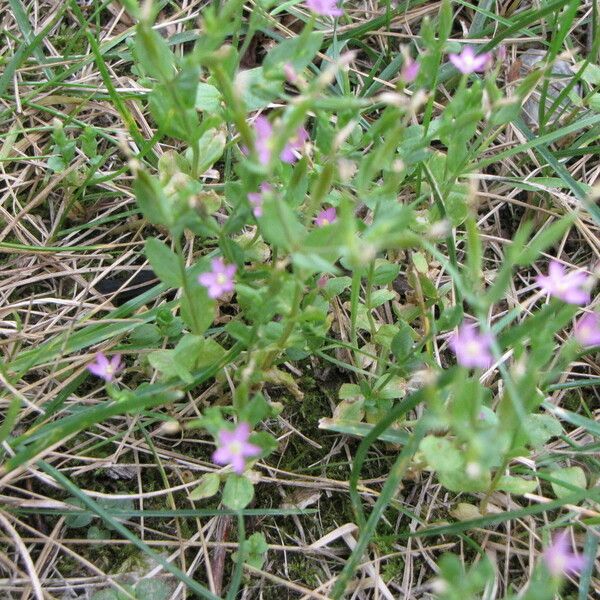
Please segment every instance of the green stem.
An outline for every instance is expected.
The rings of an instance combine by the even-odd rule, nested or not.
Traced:
[[[185,259],[181,242],[181,239],[178,235],[175,240],[175,246],[179,264],[183,292],[187,300],[190,307],[192,306],[192,296],[186,271]],[[201,335],[203,331],[198,322],[197,317],[194,311],[190,309],[190,315],[192,322],[191,324],[192,332],[197,335]]]

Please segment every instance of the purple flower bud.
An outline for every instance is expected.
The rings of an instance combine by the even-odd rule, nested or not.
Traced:
[[[416,61],[409,57],[407,58],[402,67],[400,75],[401,79],[406,83],[410,83],[415,80],[420,70],[420,64]]]
[[[255,217],[260,217],[263,213],[262,206],[264,198],[264,194],[272,191],[272,187],[266,182],[262,182],[259,187],[261,192],[251,192],[247,194],[247,198],[252,206],[252,211]]]

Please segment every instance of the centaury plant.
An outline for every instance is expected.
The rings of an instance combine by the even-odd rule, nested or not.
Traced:
[[[557,209],[546,222],[524,217],[493,272],[483,267],[491,260],[488,238],[479,226],[480,172],[489,164],[485,153],[505,135],[507,123],[521,122],[522,105],[545,73],[542,64],[509,89],[500,86],[498,76],[507,58],[502,42],[514,29],[510,22],[487,44],[454,42],[453,5],[444,0],[434,18],[422,20],[417,43],[398,52],[397,77],[385,92],[368,76],[361,93],[349,93],[349,68],[361,50],[343,42],[346,2],[307,0],[305,6],[287,3],[297,16],[295,36],[272,42],[259,67],[244,69],[241,62],[254,36],[269,27],[274,2],[254,2],[247,16],[242,0],[208,4],[200,10],[200,33],[183,54],[174,52],[154,23],[160,5],[123,1],[136,26],[129,48],[136,82],[147,91],[142,102],[153,120],[154,136],[138,153],[125,146],[136,202],[147,224],[144,253],[168,298],[162,307],[137,314],[142,320],[128,330],[150,350],[135,357],[125,351],[98,353],[87,371],[105,384],[108,403],[89,413],[89,423],[186,400],[214,382],[222,392],[218,402],[199,404],[193,417],[182,421],[162,416],[161,434],[199,437],[209,442],[213,468],[189,494],[192,499],[237,518],[239,540],[225,597],[236,598],[246,569],[263,569],[269,548],[260,530],[246,539],[245,522],[250,507],[261,509],[261,469],[274,465],[280,443],[269,424],[304,396],[297,366],[318,362],[336,368],[336,397],[330,412],[317,415],[320,429],[361,439],[353,448],[348,485],[355,536],[348,559],[322,593],[337,600],[356,587],[355,577],[368,549],[380,537],[390,514],[403,510],[398,495],[403,480],[434,476],[445,492],[461,496],[453,524],[441,522],[421,527],[416,535],[456,534],[498,519],[497,495],[536,498],[540,477],[550,483],[559,506],[592,500],[597,524],[598,488],[590,489],[584,469],[549,460],[534,472],[542,447],[563,434],[564,419],[587,419],[546,402],[564,370],[600,346],[600,317],[591,305],[597,274],[589,262],[574,268],[553,255],[571,226],[585,215],[587,200]],[[517,598],[553,598],[566,578],[581,573],[590,581],[596,541],[574,551],[569,520],[558,516],[538,541],[545,550]],[[492,560],[472,541],[472,567],[468,570],[453,551],[439,558],[431,590],[441,598],[490,597],[496,570]],[[3,430],[6,476],[59,440],[83,430],[86,422],[76,412],[55,422],[45,421],[18,435]],[[375,447],[392,453],[377,493],[366,502],[361,476]],[[64,172],[75,158],[78,146],[59,122],[54,124],[52,171]],[[70,489],[72,505],[104,517],[112,513]],[[96,344],[91,324],[86,339],[56,342],[73,352]],[[81,148],[98,168],[95,136],[87,130]],[[190,590],[208,598],[216,595],[172,570]],[[7,367],[17,376],[38,359],[34,356]],[[166,138],[170,146],[155,155],[147,149]],[[332,34],[337,42],[324,46],[329,25],[336,24]],[[513,302],[514,281],[527,289]],[[447,95],[440,109],[438,87],[443,81]],[[481,17],[492,4],[480,3]],[[546,510],[540,502],[530,513]]]

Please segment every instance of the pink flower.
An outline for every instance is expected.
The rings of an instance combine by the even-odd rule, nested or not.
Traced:
[[[286,63],[283,67],[283,72],[286,79],[289,83],[294,84],[297,80],[298,77],[296,72],[292,64],[290,63]]]
[[[591,347],[600,345],[600,315],[596,313],[585,313],[576,323],[574,329],[574,337],[583,347]]]
[[[260,163],[267,166],[271,160],[273,141],[273,127],[266,117],[262,116],[257,117],[254,123],[255,139],[255,148]],[[308,133],[304,127],[299,127],[295,135],[284,147],[280,154],[280,159],[284,162],[292,164],[297,160],[294,151],[301,149],[309,137]]]
[[[415,80],[420,70],[420,64],[416,61],[409,57],[407,58],[402,67],[400,75],[401,79],[406,83],[410,83]]]
[[[294,137],[290,139],[288,143],[285,146],[280,155],[280,159],[284,162],[292,165],[297,159],[294,151],[300,151],[309,138],[309,135],[307,131],[304,127],[299,127]]]
[[[215,299],[225,294],[234,290],[234,283],[233,278],[236,271],[236,266],[232,264],[225,264],[221,257],[211,260],[211,266],[212,270],[201,274],[198,278],[198,282],[208,290],[208,297]]]
[[[103,379],[107,382],[112,382],[115,378],[123,369],[124,365],[121,361],[121,354],[116,354],[109,360],[102,352],[96,354],[95,361],[86,366],[89,371],[96,376]]]
[[[588,281],[588,276],[582,271],[573,271],[569,273],[565,273],[565,268],[557,261],[554,260],[550,262],[548,276],[540,275],[536,277],[536,283],[543,291],[568,303],[580,305],[589,303],[590,298],[590,293],[585,288]]]
[[[259,187],[261,192],[251,192],[246,195],[248,199],[253,208],[252,211],[255,217],[259,217],[263,215],[262,206],[265,193],[272,191],[272,187],[266,182],[262,182]]]
[[[492,338],[490,334],[486,334],[480,333],[474,325],[464,324],[459,327],[458,332],[451,337],[449,344],[456,356],[459,365],[469,368],[488,368],[493,361],[493,358],[490,349]]]
[[[555,577],[560,577],[564,574],[576,572],[580,572],[585,566],[587,561],[584,556],[576,555],[572,553],[568,539],[568,531],[564,530],[553,537],[552,544],[545,549],[543,556],[543,561],[550,574]]]
[[[271,156],[272,125],[267,118],[261,115],[257,117],[254,123],[255,139],[255,147],[260,164],[266,165],[270,162]]]
[[[337,215],[335,207],[331,207],[321,211],[315,218],[315,223],[318,227],[322,227],[331,224],[337,220]]]
[[[321,288],[325,288],[326,287],[329,280],[329,278],[326,274],[322,274],[319,278],[316,283],[317,283],[317,287]]]
[[[490,64],[492,60],[492,56],[491,53],[487,52],[477,55],[472,47],[468,46],[463,48],[460,54],[449,54],[449,58],[453,65],[463,74],[469,74],[475,72],[483,72]]]
[[[219,431],[218,436],[218,448],[213,452],[212,457],[213,462],[219,465],[231,465],[234,471],[238,474],[242,474],[245,467],[245,459],[258,456],[261,452],[261,448],[253,444],[248,442],[250,431],[250,427],[246,422],[241,422],[233,431],[223,430]]]
[[[337,17],[343,15],[343,10],[337,6],[337,0],[306,0],[306,4],[309,9],[313,12],[320,15],[324,16],[328,16]]]

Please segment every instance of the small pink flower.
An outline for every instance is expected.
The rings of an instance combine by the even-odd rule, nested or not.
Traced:
[[[326,287],[328,282],[329,278],[325,273],[324,275],[320,276],[316,283],[317,283],[317,287],[321,288],[321,289]]]
[[[280,155],[280,159],[284,162],[292,165],[298,159],[293,151],[300,151],[309,138],[309,135],[307,131],[304,127],[299,127],[294,137],[290,139],[283,149]]]
[[[211,299],[215,299],[225,294],[234,290],[234,283],[233,278],[237,267],[233,264],[228,264],[224,263],[223,259],[219,257],[211,260],[211,271],[203,273],[198,277],[198,282],[208,290],[208,295]]]
[[[289,83],[293,84],[296,82],[298,77],[296,72],[292,64],[290,63],[286,63],[283,67],[283,71],[286,79]]]
[[[251,192],[246,195],[248,199],[253,208],[252,211],[255,217],[260,217],[263,213],[262,206],[264,198],[264,194],[272,191],[272,187],[266,182],[262,182],[259,187],[261,192]]]
[[[231,465],[235,473],[242,475],[245,468],[246,458],[257,457],[261,452],[261,448],[253,444],[248,442],[250,431],[250,427],[246,422],[241,422],[233,431],[223,430],[219,431],[218,436],[218,448],[212,453],[212,461],[219,465]]]
[[[271,156],[272,126],[266,117],[261,115],[257,117],[254,123],[255,141],[255,148],[260,163],[266,165],[270,162]]]
[[[449,54],[449,58],[453,65],[463,74],[470,74],[476,72],[483,72],[491,63],[493,59],[491,53],[487,52],[477,55],[472,47],[467,46],[463,48],[460,54]]]
[[[343,15],[343,10],[337,6],[337,0],[306,0],[306,4],[309,9],[313,12],[320,15],[324,16],[328,16],[337,17]]]
[[[574,329],[574,337],[583,347],[591,347],[600,345],[600,315],[596,313],[585,313],[576,323]]]
[[[255,148],[259,162],[263,165],[268,165],[271,160],[273,141],[273,127],[266,117],[262,116],[257,117],[254,123],[255,141]],[[294,137],[287,142],[280,154],[280,159],[284,162],[292,164],[298,159],[293,151],[301,149],[309,137],[308,133],[304,127],[299,127]]]
[[[335,207],[331,207],[321,211],[315,218],[315,223],[318,227],[322,227],[334,223],[337,219],[337,215]]]
[[[401,79],[406,83],[410,83],[415,80],[420,70],[420,64],[416,61],[409,57],[407,58],[402,67],[400,75]]]
[[[464,324],[459,327],[458,332],[451,337],[449,344],[456,356],[458,364],[467,368],[488,368],[493,361],[493,358],[490,349],[492,338],[490,334],[480,333],[474,325]]]
[[[107,382],[112,382],[115,378],[123,369],[124,365],[121,361],[121,354],[116,354],[109,360],[102,352],[96,354],[95,361],[86,366],[89,371],[96,376],[103,379]]]
[[[576,555],[572,553],[568,539],[568,531],[564,530],[553,537],[552,544],[545,549],[543,556],[543,561],[550,574],[555,577],[560,577],[567,573],[579,572],[585,568],[586,560],[584,556]]]
[[[497,49],[496,54],[497,60],[500,62],[504,62],[507,56],[507,51],[506,46],[502,45],[500,45]]]
[[[579,305],[586,304],[590,301],[590,293],[585,288],[589,280],[588,276],[582,271],[573,271],[566,274],[564,266],[557,261],[554,260],[550,262],[548,276],[540,275],[536,277],[536,283],[543,291],[568,303]]]

